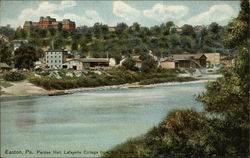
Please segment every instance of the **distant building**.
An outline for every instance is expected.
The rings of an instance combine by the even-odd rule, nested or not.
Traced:
[[[65,69],[84,70],[83,69],[95,68],[108,67],[116,66],[115,65],[115,59],[113,58],[81,58],[79,59],[72,59],[65,62],[63,64],[62,68]]]
[[[108,27],[108,31],[111,32],[115,32],[116,31],[116,27]]]
[[[75,30],[75,22],[74,22],[69,19],[63,19],[63,21],[56,21],[56,19],[54,18],[52,18],[49,16],[45,17],[40,17],[40,18],[39,22],[25,21],[24,26],[23,24],[23,29],[38,28],[54,28],[56,29],[60,27],[67,30]]]
[[[180,33],[182,30],[182,28],[178,26],[175,25],[175,26],[170,27],[169,32],[172,33]]]
[[[205,53],[205,55],[207,58],[207,67],[216,67],[220,65],[220,53]]]
[[[83,67],[85,68],[98,67],[102,67],[115,66],[113,65],[115,60],[112,58],[83,58],[79,60],[83,63]]]
[[[227,55],[224,55],[220,57],[221,65],[225,67],[234,67],[235,65],[235,59],[234,58]]]
[[[63,50],[47,50],[49,51],[45,51],[45,62],[48,67],[52,69],[59,69],[63,68],[63,64],[66,60],[66,57],[68,52]]]
[[[83,66],[82,62],[78,59],[69,59],[71,60],[66,60],[68,61],[64,62],[62,68],[65,69],[81,70],[83,70]]]
[[[0,40],[6,43],[10,42],[9,41],[9,38],[6,36],[2,34],[0,34]]]
[[[174,54],[167,58],[176,62],[175,67],[177,68],[205,68],[207,63],[206,64],[207,60],[207,56],[206,58],[205,54]]]
[[[135,62],[135,67],[139,68],[139,70],[142,66],[142,60],[141,60],[139,55],[135,55],[131,57]],[[120,61],[119,65],[122,66],[123,62],[127,60],[128,58],[129,57],[125,57]]]
[[[195,33],[196,32],[200,32],[203,28],[203,26],[199,25],[198,25],[194,26]]]
[[[164,59],[162,59],[159,64],[160,67],[164,69],[175,69],[176,63],[174,60]]]
[[[21,46],[28,44],[28,40],[14,40],[10,42],[13,43],[14,51],[20,47]]]
[[[0,72],[8,71],[12,69],[10,66],[5,63],[0,63]]]

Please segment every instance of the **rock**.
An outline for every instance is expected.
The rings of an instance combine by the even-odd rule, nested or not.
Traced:
[[[35,73],[35,75],[34,73],[35,77],[41,78],[41,76]]]
[[[73,73],[72,72],[68,72],[67,71],[66,76],[70,77],[74,77]]]
[[[101,75],[103,73],[100,71],[94,71],[94,73]]]
[[[77,77],[81,77],[82,76],[82,72],[80,71],[74,71],[74,75]]]
[[[58,71],[54,71],[50,72],[49,76],[52,77],[54,77],[58,79],[62,79],[63,78],[59,75]]]

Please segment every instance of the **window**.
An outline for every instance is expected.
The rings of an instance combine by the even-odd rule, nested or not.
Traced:
[[[51,64],[53,62],[51,59]]]
[[[59,63],[61,63],[61,60],[59,60]]]
[[[57,60],[55,60],[55,63],[57,63]]]

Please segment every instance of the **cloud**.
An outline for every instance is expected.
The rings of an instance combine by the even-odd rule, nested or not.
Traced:
[[[230,19],[235,16],[236,16],[236,12],[233,9],[233,8],[228,5],[215,5],[211,7],[210,7],[208,11],[204,12],[185,21],[182,22],[185,23],[196,25],[200,25],[202,24],[206,25],[209,24],[213,22],[215,22],[219,23],[223,25],[223,24],[227,24]]]
[[[114,2],[113,3],[113,12],[115,15],[120,17],[127,22],[133,22],[138,21],[136,20],[140,17],[141,13],[140,11],[121,1],[116,1]]]
[[[98,13],[94,10],[88,10],[84,11],[81,15],[79,15],[72,13],[68,13],[61,15],[59,15],[54,12],[59,11],[69,8],[74,8],[72,7],[76,6],[76,2],[72,0],[67,0],[59,2],[61,3],[57,4],[46,1],[40,3],[37,8],[32,8],[24,9],[19,16],[15,19],[5,19],[1,21],[1,25],[5,25],[9,24],[13,27],[15,27],[22,26],[25,21],[38,21],[40,16],[50,16],[57,19],[58,21],[66,18],[76,22],[76,24],[80,25],[81,24],[88,25],[92,25],[96,22],[103,22],[103,20]]]
[[[152,9],[145,10],[144,9],[143,14],[147,17],[151,19],[153,19],[159,22],[165,21],[168,20],[176,20],[180,19],[186,15],[187,15],[188,11],[188,8],[185,6],[169,6],[158,3],[151,8]]]
[[[67,8],[73,7],[76,6],[76,2],[72,0],[65,0],[61,2],[60,5],[62,9]]]
[[[66,14],[62,17],[65,19],[70,19],[74,21],[78,24],[80,25],[83,24],[88,26],[92,26],[97,22],[102,23],[104,22],[101,16],[94,10],[87,10],[82,14],[84,15],[79,15],[81,16],[71,13]]]

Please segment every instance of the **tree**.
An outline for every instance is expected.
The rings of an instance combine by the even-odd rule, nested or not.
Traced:
[[[230,22],[225,35],[225,47],[237,49],[235,67],[223,70],[223,77],[219,78],[213,82],[209,82],[206,87],[206,92],[202,93],[198,98],[204,105],[204,112],[200,113],[190,110],[177,110],[170,112],[164,120],[159,126],[154,128],[145,135],[129,141],[116,147],[111,151],[104,154],[104,158],[111,158],[118,155],[122,158],[128,158],[132,157],[137,158],[141,157],[146,158],[173,157],[203,158],[220,157],[249,157],[249,85],[250,81],[249,68],[249,58],[250,54],[249,49],[250,42],[249,31],[249,4],[248,0],[242,0],[240,13],[238,17]],[[130,153],[127,155],[118,153]]]
[[[208,28],[209,31],[215,34],[219,33],[221,27],[220,27],[218,23],[214,22],[210,24]]]
[[[124,31],[128,29],[128,25],[125,23],[119,23],[118,25],[117,23],[116,30],[116,34],[120,34],[119,35],[123,33]]]
[[[136,70],[135,64],[135,60],[130,57],[129,57],[126,59],[125,60],[122,64],[123,67],[125,67],[125,69],[134,71],[135,70]]]
[[[19,69],[30,69],[34,67],[34,63],[37,59],[36,53],[34,48],[30,46],[22,46],[18,48],[15,52],[15,67]]]
[[[145,73],[147,73],[155,71],[157,67],[157,63],[152,56],[148,55],[144,55],[146,56],[142,57],[142,62],[141,71]]]
[[[4,42],[0,41],[0,62],[1,62],[5,63],[9,65],[13,62],[11,62],[12,60],[12,54],[10,49],[9,46],[7,46]]]
[[[195,32],[193,26],[192,25],[188,25],[186,24],[182,26],[182,29],[181,34],[184,35],[194,37],[195,36]]]
[[[0,29],[0,34],[2,34],[8,37],[10,39],[8,40],[13,40],[15,36],[15,30],[13,28],[12,29],[10,25],[6,25],[8,26],[1,26]]]
[[[225,69],[223,72],[223,77],[218,79],[214,82],[209,83],[207,86],[207,91],[197,98],[203,103],[205,108],[208,112],[213,113],[220,115],[223,119],[219,120],[219,125],[214,128],[220,133],[215,133],[212,137],[223,137],[224,141],[216,143],[221,145],[225,149],[219,155],[226,156],[249,156],[249,82],[250,84],[249,77],[250,79],[249,70],[249,47],[250,44],[248,19],[244,17],[249,17],[249,3],[245,0],[241,1],[241,10],[239,16],[235,19],[230,22],[226,31],[225,40],[225,45],[230,48],[234,48],[238,50],[236,56],[235,63],[236,61],[235,67],[230,69]],[[220,153],[217,151],[218,155]]]

